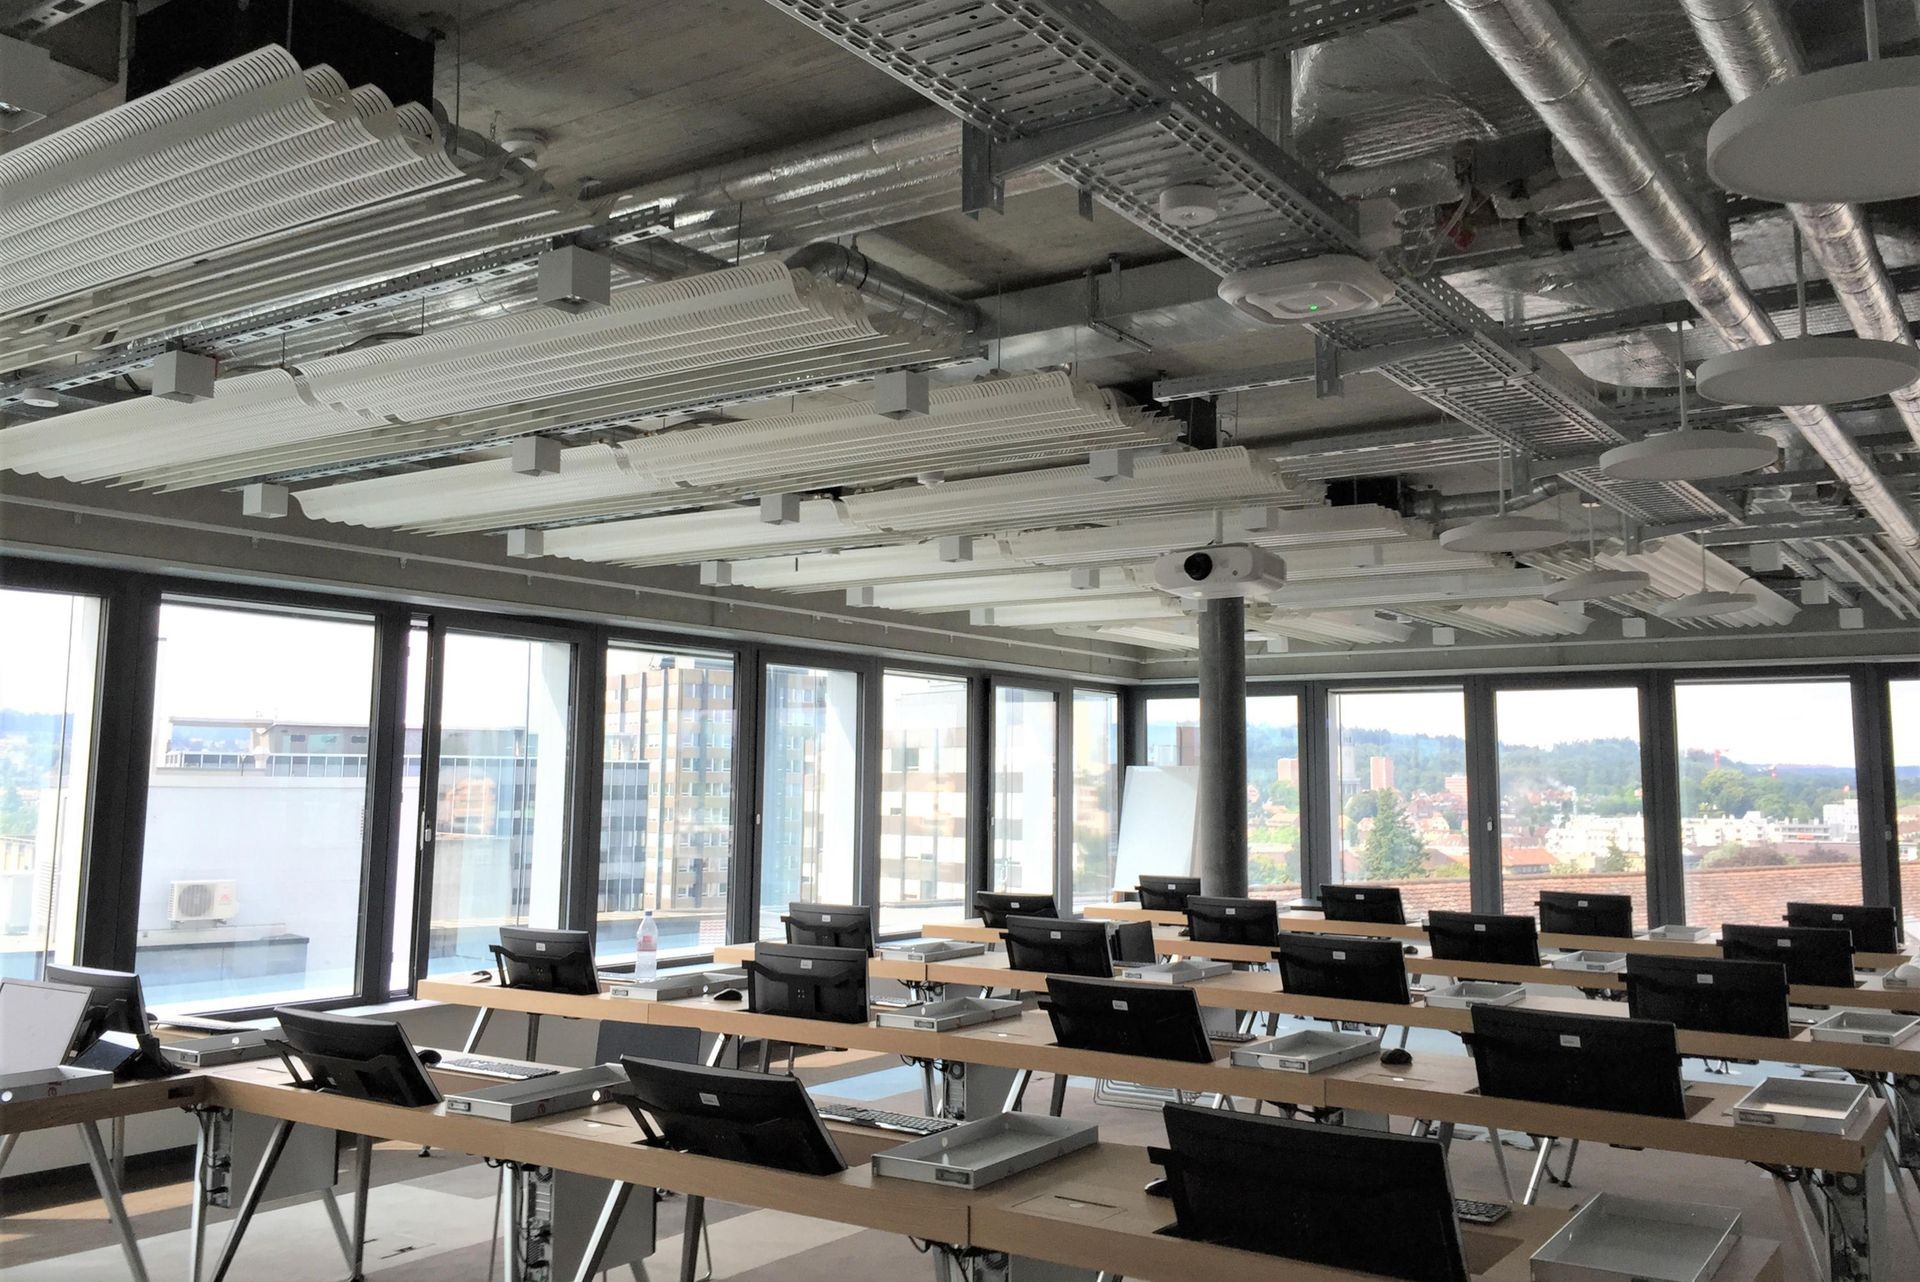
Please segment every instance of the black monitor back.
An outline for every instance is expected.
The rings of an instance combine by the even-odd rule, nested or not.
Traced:
[[[1398,941],[1298,933],[1282,934],[1276,952],[1280,966],[1283,989],[1289,994],[1404,1005],[1411,1002],[1402,946]]]
[[[1065,920],[1054,918],[1014,916],[1006,920],[1004,941],[1010,970],[1093,978],[1111,979],[1113,972],[1113,960],[1106,923],[1095,920]]]
[[[1672,1118],[1686,1117],[1674,1025],[1665,1022],[1555,1013],[1521,1008],[1478,1005],[1471,1008],[1473,1032],[1467,1040],[1475,1063],[1481,1095],[1567,1106]]]
[[[1189,898],[1186,907],[1189,938],[1195,942],[1242,944],[1260,947],[1274,947],[1279,940],[1278,904],[1275,900],[1197,895]]]
[[[1154,938],[1154,928],[1150,922],[1113,922],[1110,931],[1110,953],[1115,962],[1125,965],[1151,965],[1159,959]]]
[[[872,955],[875,940],[872,907],[864,906],[796,902],[790,904],[788,913],[781,918],[786,928],[787,944],[856,949]]]
[[[502,926],[498,945],[491,945],[503,986],[574,995],[597,995],[599,988],[591,936],[589,931]]]
[[[651,1121],[648,1137],[678,1151],[804,1174],[827,1175],[846,1170],[846,1164],[798,1077],[683,1064],[628,1056],[621,1061],[634,1090],[627,1107]]]
[[[1785,966],[1789,984],[1846,988],[1854,986],[1852,934],[1846,929],[1735,924],[1723,924],[1721,931],[1721,955],[1729,960],[1774,961]]]
[[[1633,905],[1630,895],[1541,891],[1537,903],[1539,927],[1541,932],[1631,939],[1633,935]]]
[[[1784,965],[1777,962],[1629,954],[1624,979],[1632,1018],[1670,1022],[1680,1029],[1745,1036],[1784,1038],[1792,1036],[1789,1014],[1789,988]]]
[[[1137,887],[1141,908],[1148,910],[1182,912],[1188,898],[1201,893],[1201,881],[1199,877],[1181,876],[1142,876]]]
[[[1050,976],[1047,995],[1039,1004],[1049,1015],[1058,1044],[1069,1048],[1195,1063],[1211,1063],[1214,1058],[1196,995],[1189,986],[1134,983]]]
[[[856,1024],[865,1023],[868,1017],[868,956],[862,950],[762,943],[756,947],[754,958],[744,964],[749,976],[749,1010],[760,1013]]]
[[[996,929],[1004,928],[1009,916],[1047,917],[1055,919],[1059,915],[1054,897],[1050,894],[1009,893],[982,891],[975,894],[975,908],[986,927]]]
[[[1405,925],[1404,908],[1400,888],[1386,886],[1326,884],[1320,887],[1318,894],[1324,916],[1328,920],[1400,925]]]
[[[1540,965],[1538,929],[1533,917],[1434,911],[1429,914],[1427,931],[1434,959],[1514,965]]]
[[[406,1107],[424,1107],[439,1103],[441,1096],[401,1026],[394,1021],[283,1007],[274,1011],[281,1028],[280,1042],[302,1061],[311,1080],[319,1087],[350,1097]]]
[[[1149,1150],[1154,1161],[1165,1168],[1176,1219],[1172,1235],[1371,1276],[1418,1282],[1468,1282],[1444,1148],[1438,1140],[1170,1104],[1163,1109],[1169,1147]]]
[[[83,1053],[108,1032],[144,1037],[149,1031],[142,989],[138,974],[86,967],[49,964],[44,969],[45,982],[86,989],[90,995],[75,1032],[72,1054]]]
[[[1898,912],[1890,906],[1850,905],[1803,902],[1790,902],[1786,905],[1785,922],[1794,927],[1847,929],[1851,934],[1854,953],[1901,953]]]

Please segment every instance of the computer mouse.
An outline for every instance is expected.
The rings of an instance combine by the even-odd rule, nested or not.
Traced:
[[[745,994],[743,990],[737,989],[723,989],[714,995],[714,1000],[718,1002],[739,1002],[744,1000]]]
[[[422,1064],[430,1067],[437,1065],[442,1061],[442,1054],[436,1049],[420,1049],[417,1053]]]
[[[1399,1067],[1409,1065],[1414,1061],[1412,1055],[1404,1048],[1395,1047],[1382,1052],[1379,1057],[1379,1062],[1385,1066]]]
[[[1164,1177],[1154,1179],[1146,1184],[1143,1189],[1145,1194],[1152,1197],[1171,1198],[1171,1193],[1169,1181]]]
[[[1410,945],[1403,946],[1403,954],[1409,956],[1414,956],[1418,955],[1418,950],[1416,946]]]

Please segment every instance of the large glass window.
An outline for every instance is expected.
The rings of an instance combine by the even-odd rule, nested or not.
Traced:
[[[1634,687],[1500,690],[1496,697],[1501,847],[1505,903],[1509,912],[1532,913],[1540,890],[1632,895],[1637,926],[1647,926],[1646,835],[1643,814],[1638,692]]]
[[[101,615],[98,599],[59,593],[0,589],[0,765],[0,977],[36,978],[44,964],[72,962],[92,755]]]
[[[597,958],[621,960],[633,956],[636,926],[644,910],[655,911],[662,955],[708,952],[725,942],[733,840],[733,780],[736,695],[734,663],[729,657],[654,651],[615,645],[607,653],[596,943]]]
[[[967,869],[968,683],[962,679],[887,672],[883,680],[883,722],[879,835],[879,925],[882,933],[916,929],[928,922],[962,916]]]
[[[994,687],[992,890],[1053,892],[1057,836],[1057,699],[1052,691],[1009,686]]]
[[[853,671],[801,665],[769,664],[766,673],[761,812],[759,936],[765,940],[785,937],[780,919],[791,902],[856,902],[859,824],[859,675]]]
[[[171,599],[162,603],[136,957],[148,1000],[156,1006],[209,1009],[344,996],[354,991],[359,928],[375,632],[366,619],[241,609]]]
[[[569,787],[572,650],[567,643],[450,631],[444,638],[439,696],[439,734],[433,811],[428,953],[428,974],[492,967],[489,945],[497,942],[500,925],[558,926],[561,917]]]
[[[1338,691],[1328,696],[1332,759],[1334,844],[1333,880],[1340,882],[1401,886],[1410,921],[1431,909],[1466,910],[1470,905],[1469,859],[1464,695],[1459,689]]]
[[[1905,922],[1904,936],[1909,944],[1920,938],[1920,679],[1904,679],[1889,682],[1895,791],[1897,864]]]
[[[1076,905],[1107,901],[1113,887],[1117,851],[1120,790],[1119,697],[1111,692],[1077,689],[1073,693],[1073,897]]]
[[[1675,686],[1682,852],[1685,874],[1687,922],[1698,925],[1779,923],[1788,901],[1860,903],[1862,892],[1851,689],[1845,680],[1682,683]]]
[[[1301,804],[1298,699],[1290,695],[1251,695],[1246,700],[1249,884],[1251,894],[1291,899],[1299,893]],[[1148,701],[1146,715],[1147,763],[1154,766],[1199,766],[1200,707],[1197,698],[1157,698]]]

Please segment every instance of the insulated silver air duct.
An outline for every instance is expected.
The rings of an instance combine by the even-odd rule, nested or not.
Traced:
[[[816,243],[787,254],[784,260],[790,269],[807,271],[818,278],[852,288],[871,302],[908,316],[936,318],[961,333],[972,333],[980,327],[980,309],[877,263],[857,251],[832,243]]]
[[[1618,88],[1600,75],[1588,42],[1551,0],[1447,0],[1450,5],[1535,108],[1647,251],[1673,275],[1694,305],[1735,350],[1778,341],[1778,332],[1740,277],[1727,250],[1697,210]],[[1883,530],[1906,563],[1920,570],[1920,525],[1825,408],[1790,407],[1784,412]]]

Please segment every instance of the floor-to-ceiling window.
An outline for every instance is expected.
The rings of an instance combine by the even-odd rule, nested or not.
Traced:
[[[1115,861],[1117,856],[1120,791],[1120,707],[1118,695],[1109,691],[1078,689],[1073,690],[1072,815],[1073,822],[1072,887],[1075,904],[1104,902],[1114,888]]]
[[[1844,679],[1812,680],[1681,681],[1675,688],[1682,860],[1685,871],[1686,921],[1698,925],[1779,923],[1789,901],[1860,903],[1863,893],[1851,685]]]
[[[967,680],[888,670],[882,681],[882,747],[879,824],[879,927],[883,933],[915,929],[928,922],[962,916],[967,867],[969,714]]]
[[[783,938],[782,916],[791,902],[853,903],[857,895],[859,831],[859,730],[860,678],[858,672],[819,666],[771,662],[765,669],[761,804],[759,938]]]
[[[562,913],[570,783],[572,646],[564,642],[449,630],[444,637],[438,686],[438,750],[435,758],[427,949],[429,974],[493,966],[489,949],[501,925],[558,926]]]
[[[36,977],[45,963],[73,961],[93,744],[102,612],[98,598],[65,593],[0,589],[0,738],[0,977]]]
[[[147,998],[157,1006],[215,1009],[344,996],[354,992],[363,876],[375,630],[368,618],[328,613],[276,611],[168,598],[161,606],[136,955]]]
[[[1920,678],[1894,680],[1889,683],[1896,820],[1896,866],[1900,880],[1906,940],[1910,943],[1920,938]]]
[[[1299,710],[1296,695],[1252,695],[1246,699],[1247,825],[1250,893],[1292,899],[1300,890],[1301,773]],[[1144,727],[1147,765],[1198,767],[1201,708],[1196,698],[1162,698],[1147,700]]]
[[[733,849],[733,797],[736,694],[735,666],[731,657],[614,645],[607,650],[597,911],[596,956],[621,960],[634,954],[637,923],[646,909],[655,912],[663,955],[707,952],[725,941]]]
[[[1459,688],[1335,691],[1328,696],[1331,767],[1332,879],[1337,882],[1400,886],[1410,920],[1431,909],[1466,910],[1471,905],[1464,694]]]
[[[1637,926],[1647,926],[1646,832],[1643,813],[1639,691],[1634,686],[1502,689],[1496,693],[1502,882],[1506,911],[1532,914],[1541,890],[1632,895]]]
[[[1058,738],[1058,698],[1053,691],[997,684],[993,702],[993,771],[992,890],[1051,892],[1054,888],[1054,868],[1058,834]]]

